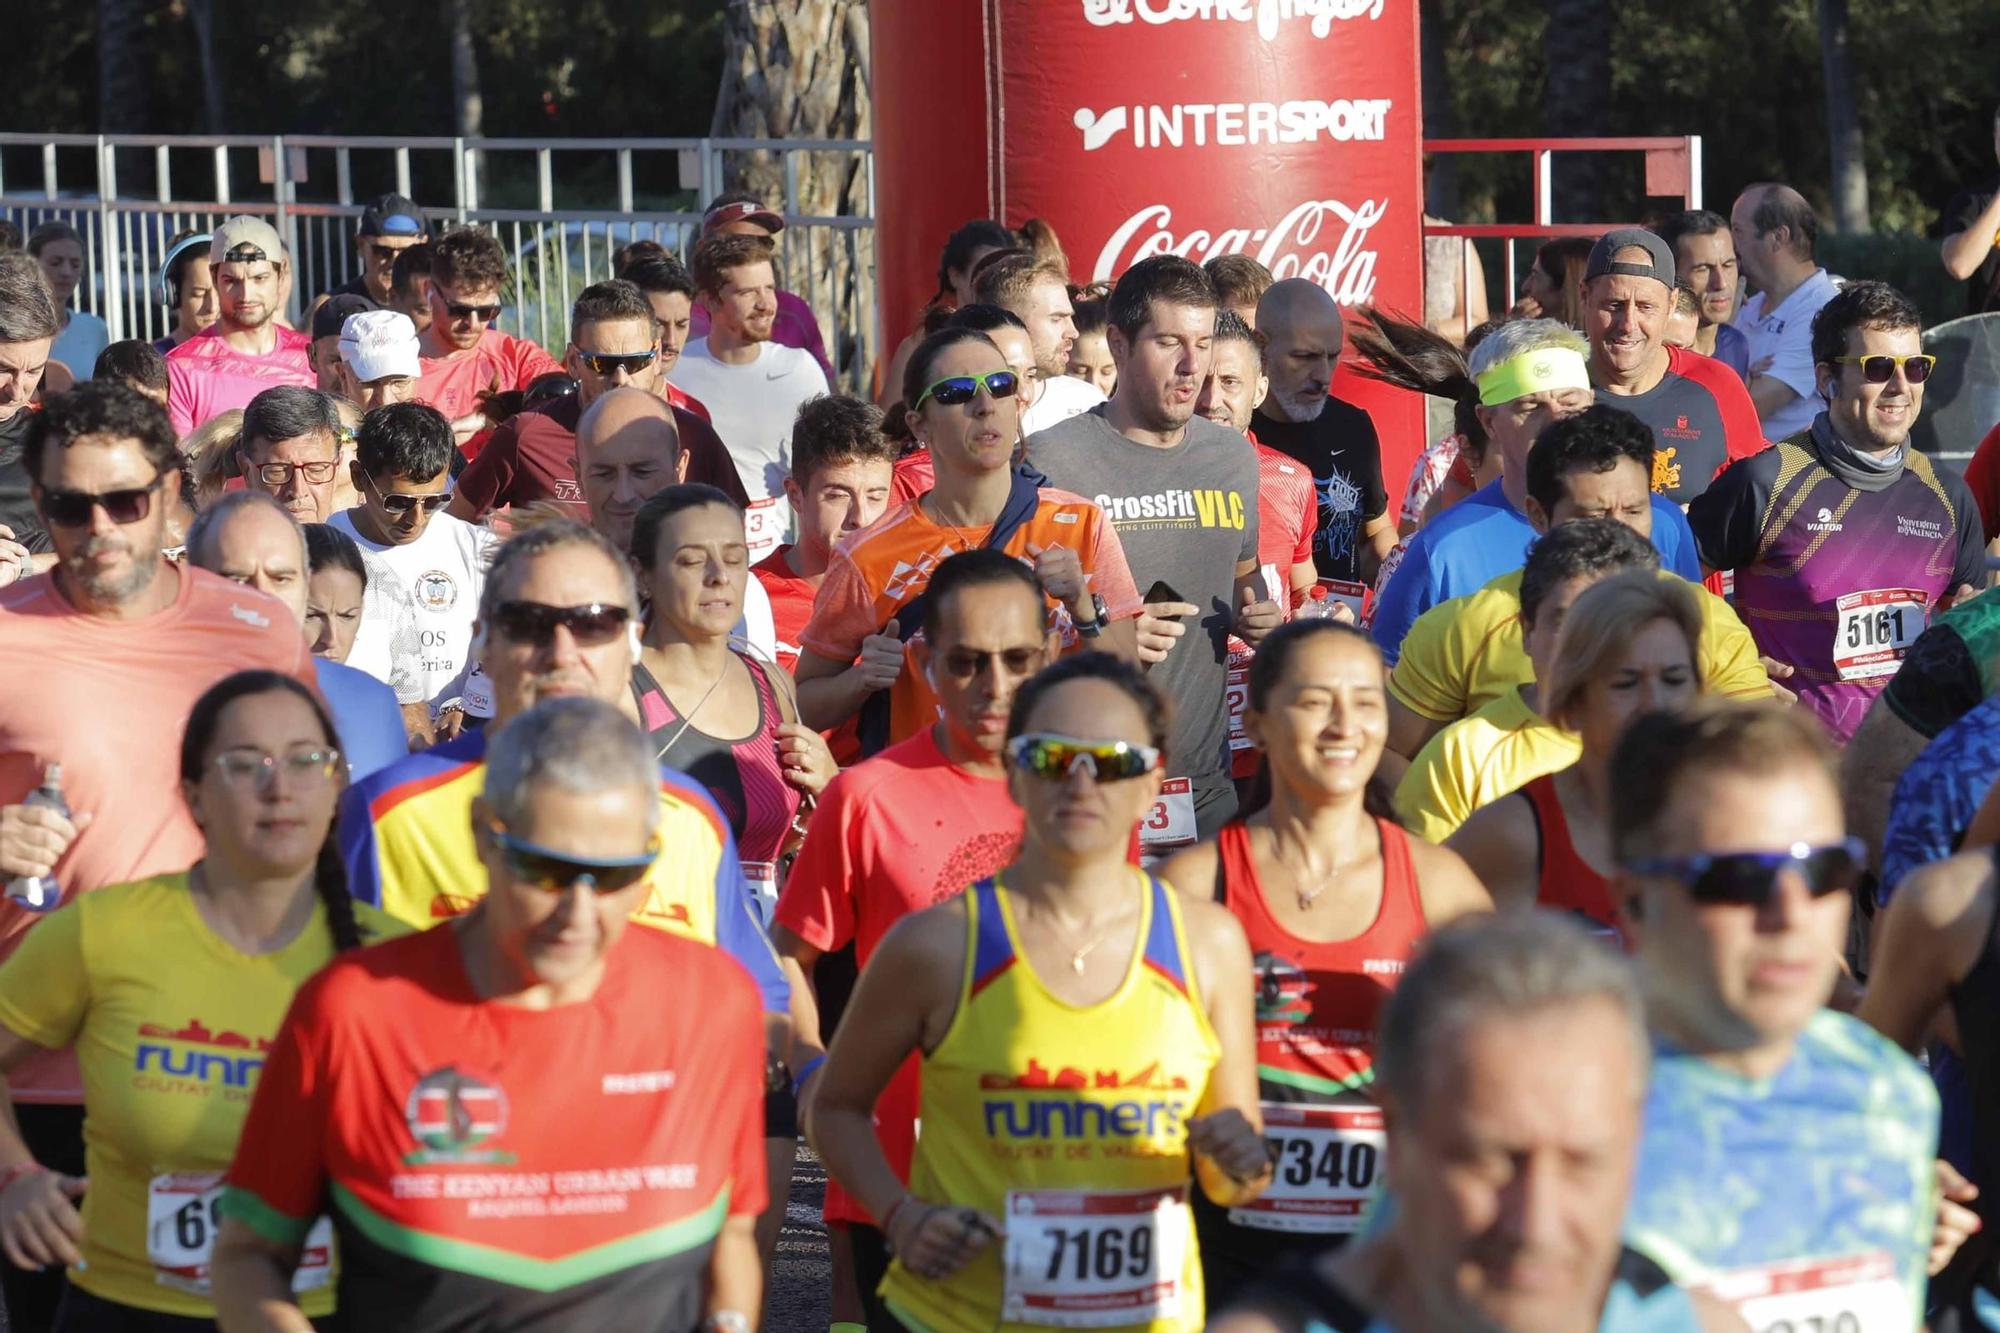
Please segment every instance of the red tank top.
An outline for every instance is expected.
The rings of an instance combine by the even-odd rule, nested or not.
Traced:
[[[1531,780],[1522,790],[1534,810],[1541,852],[1536,902],[1544,908],[1577,912],[1599,928],[1621,933],[1608,880],[1593,869],[1575,849],[1552,774]]]
[[[1309,941],[1292,934],[1269,912],[1244,823],[1234,820],[1219,831],[1218,848],[1222,880],[1221,900],[1244,927],[1255,961],[1258,1066],[1262,1099],[1273,1103],[1324,1102],[1365,1089],[1373,1079],[1374,1035],[1380,1011],[1427,928],[1405,831],[1391,822],[1377,819],[1383,868],[1383,893],[1375,921],[1358,936],[1335,942]]]

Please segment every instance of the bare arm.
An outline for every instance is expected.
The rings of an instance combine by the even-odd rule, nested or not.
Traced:
[[[1415,756],[1427,742],[1448,724],[1424,716],[1407,706],[1391,691],[1388,695],[1389,721],[1386,748],[1407,759]]]
[[[1372,585],[1376,580],[1382,563],[1394,549],[1398,536],[1394,515],[1387,509],[1383,513],[1366,522],[1362,531],[1363,542],[1358,561],[1358,573],[1362,582]]]
[[[1412,839],[1409,844],[1411,857],[1418,881],[1420,901],[1427,926],[1434,929],[1462,916],[1494,912],[1494,897],[1461,856],[1455,851]]]
[[[831,659],[809,649],[802,649],[793,673],[798,687],[798,712],[801,722],[821,732],[835,728],[857,714],[871,694],[894,684],[904,665],[904,645],[893,631],[899,627],[893,619],[882,634],[869,635],[863,640],[860,661],[850,664]]]
[[[1800,396],[1790,385],[1767,374],[1754,374],[1748,384],[1750,396],[1760,418],[1767,418]]]
[[[756,1216],[744,1214],[728,1216],[718,1236],[709,1263],[710,1288],[706,1308],[708,1316],[727,1311],[743,1314],[752,1329],[758,1328],[763,1287],[762,1265],[755,1233]]]
[[[1996,192],[1970,227],[1946,237],[1940,248],[1945,269],[1956,279],[1964,280],[1972,278],[1996,244],[1996,234],[2000,232],[2000,192]]]
[[[236,1218],[225,1216],[211,1254],[212,1293],[221,1333],[313,1333],[313,1326],[298,1306],[291,1289],[291,1277],[300,1259],[299,1247],[281,1245],[264,1237]]]
[[[1873,944],[1869,984],[1857,1016],[1913,1053],[1924,1044],[1937,1018],[1945,1012],[1950,990],[1970,969],[1988,937],[1992,913],[1991,858],[1983,854],[1954,856],[1913,873],[1884,914]]]
[[[1199,902],[1214,902],[1220,851],[1214,841],[1205,841],[1184,849],[1165,860],[1155,872],[1160,879],[1188,900]]]
[[[83,1224],[76,1206],[86,1183],[81,1179],[38,1168],[18,1126],[11,1095],[4,1079],[0,1079],[0,1172],[20,1172],[0,1195],[0,1249],[14,1266],[31,1270],[46,1266],[80,1264]],[[28,1058],[44,1052],[44,1048],[0,1026],[0,1073],[10,1072]]]
[[[1538,898],[1537,839],[1526,797],[1515,793],[1477,811],[1447,839],[1444,846],[1457,856],[1488,892],[1495,910],[1506,912],[1532,910]]]
[[[771,931],[771,940],[790,988],[791,996],[789,1011],[792,1025],[792,1038],[790,1064],[794,1077],[811,1061],[825,1054],[821,1039],[821,1020],[817,1005],[816,991],[812,984],[812,968],[822,953],[782,925],[773,924]],[[811,1099],[811,1091],[818,1081],[818,1072],[814,1072],[802,1083],[798,1091],[799,1115],[803,1124]]]
[[[1870,865],[1880,869],[1881,849],[1895,787],[1905,769],[1919,756],[1929,740],[1904,722],[1881,696],[1877,696],[1843,754],[1841,778],[1848,830],[1868,843]]]
[[[1253,966],[1247,940],[1237,919],[1218,904],[1183,900],[1182,913],[1209,1022],[1222,1050],[1195,1120],[1189,1122],[1188,1143],[1196,1175],[1209,1199],[1224,1206],[1253,1201],[1271,1181],[1272,1165],[1263,1135],[1257,1080]]]

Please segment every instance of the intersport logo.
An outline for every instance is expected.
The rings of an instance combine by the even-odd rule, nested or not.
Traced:
[[[1154,26],[1184,21],[1216,21],[1255,22],[1260,37],[1267,42],[1277,39],[1282,23],[1309,19],[1311,36],[1322,39],[1328,36],[1335,21],[1380,18],[1385,0],[1082,0],[1083,15],[1091,25],[1103,27],[1141,22]]]
[[[1096,151],[1116,139],[1127,140],[1135,148],[1227,147],[1307,143],[1324,139],[1337,142],[1383,140],[1386,136],[1386,118],[1393,104],[1389,98],[1329,101],[1296,100],[1279,103],[1269,102],[1115,106],[1101,112],[1085,107],[1076,111],[1071,119],[1082,135],[1085,152]]]
[[[1385,217],[1387,199],[1367,199],[1354,206],[1336,198],[1302,201],[1270,227],[1227,226],[1214,230],[1193,228],[1178,236],[1172,229],[1174,218],[1169,205],[1157,204],[1142,208],[1113,230],[1094,263],[1093,281],[1110,282],[1139,260],[1170,252],[1201,264],[1221,254],[1250,253],[1278,278],[1302,277],[1320,284],[1342,304],[1365,304],[1373,301],[1377,252],[1368,244],[1369,231]]]

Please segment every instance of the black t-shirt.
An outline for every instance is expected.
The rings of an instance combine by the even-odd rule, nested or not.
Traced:
[[[1386,512],[1387,498],[1382,478],[1380,442],[1372,420],[1364,410],[1331,396],[1318,417],[1302,424],[1281,420],[1259,409],[1253,416],[1251,431],[1259,442],[1305,465],[1314,476],[1318,502],[1317,528],[1313,545],[1316,571],[1322,579],[1362,581],[1358,556],[1363,526]]]
[[[1996,238],[1990,237],[1979,268],[1967,283],[1967,313],[1976,314],[2000,309],[2000,248],[1992,244]],[[2000,187],[1999,177],[1982,190],[1965,190],[1956,195],[1946,207],[1943,217],[1944,234],[1947,238],[1969,230]]]
[[[29,478],[22,454],[27,429],[33,418],[33,409],[23,408],[7,419],[0,421],[0,522],[13,530],[14,537],[32,552],[43,553],[52,549],[48,536],[41,526],[29,493]]]
[[[1714,395],[1707,386],[1669,370],[1654,388],[1638,395],[1613,395],[1601,392],[1598,401],[1631,413],[1654,431],[1656,449],[1652,489],[1685,506],[1705,490],[1729,460],[1724,418]]]

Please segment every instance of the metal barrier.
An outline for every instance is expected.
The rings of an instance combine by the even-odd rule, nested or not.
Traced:
[[[783,178],[778,278],[816,311],[841,386],[866,394],[876,344],[872,151],[868,141],[717,139],[557,140],[292,136],[0,135],[0,214],[26,230],[53,217],[72,223],[85,239],[85,272],[75,302],[106,320],[112,338],[165,336],[173,320],[157,284],[157,266],[176,232],[210,228],[223,217],[245,212],[271,220],[294,253],[293,320],[313,298],[360,271],[352,234],[363,200],[390,190],[415,198],[431,218],[483,225],[493,232],[513,261],[512,291],[501,325],[560,354],[566,340],[569,306],[577,290],[610,276],[610,255],[631,240],[652,239],[685,258],[698,233],[700,214],[661,205],[688,191],[703,200],[721,191],[734,156],[772,155]],[[497,158],[532,158],[532,199],[493,200],[481,195]],[[145,181],[143,190],[121,190],[121,176]]]
[[[1511,303],[1517,290],[1517,241],[1581,235],[1595,237],[1621,222],[1559,223],[1554,222],[1553,185],[1554,154],[1561,152],[1642,152],[1645,156],[1645,193],[1649,196],[1681,195],[1686,209],[1702,208],[1702,138],[1698,135],[1666,137],[1619,137],[1547,139],[1454,139],[1424,140],[1424,152],[1454,154],[1524,152],[1532,155],[1534,220],[1526,224],[1423,224],[1424,238],[1502,239],[1504,279],[1502,308]],[[1470,287],[1470,244],[1466,245],[1461,260],[1461,292]]]

